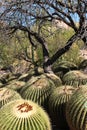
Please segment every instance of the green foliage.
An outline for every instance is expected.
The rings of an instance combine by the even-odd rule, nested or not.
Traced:
[[[13,37],[9,38],[9,41],[8,42],[4,40],[4,39],[0,41],[0,65],[4,66],[8,66],[12,64],[13,64],[14,61],[19,58],[22,58],[22,55],[24,57],[31,58],[31,54],[30,49],[31,51],[29,44],[29,42],[26,35],[20,31],[18,31]],[[5,37],[4,35],[3,39]]]
[[[57,28],[53,25],[48,23],[47,24],[43,26],[41,34],[45,39],[47,43],[50,55],[51,56],[58,50],[63,47],[64,47],[66,43],[69,39],[74,33],[74,31],[73,30],[69,28],[70,29],[63,29]],[[80,57],[79,52],[80,48],[82,47],[83,43],[82,41],[76,41],[76,43],[74,43],[68,52],[67,52],[58,59],[56,63],[54,63],[54,67],[56,65],[57,67],[57,65],[61,60],[64,61],[72,62],[77,65],[81,64],[80,63],[83,59]],[[39,47],[37,52],[38,56],[38,57],[40,60],[41,63],[43,59],[42,55],[42,51],[41,47]]]
[[[41,45],[33,38],[33,41],[36,45],[37,43],[37,49],[36,51],[37,55],[37,59],[35,59],[32,56],[34,52],[32,54],[32,49],[30,43],[29,45],[29,40],[27,34],[18,30],[12,38],[6,36],[7,37],[6,39],[5,37],[5,34],[2,38],[2,40],[0,40],[0,53],[1,51],[0,58],[0,65],[7,66],[11,65],[17,58],[24,57],[33,60],[33,59],[36,61],[33,61],[38,63],[38,65],[42,66],[43,62],[43,54]],[[43,23],[43,26],[41,27],[41,31],[37,33],[40,33],[40,37],[41,35],[46,40],[48,47],[50,56],[51,56],[58,50],[62,47],[64,47],[66,42],[67,42],[69,38],[73,35],[74,31],[73,30],[69,28],[70,29],[65,29],[57,28],[56,26],[49,22],[45,23],[47,24]],[[77,66],[80,63],[81,59],[79,56],[79,49],[82,43],[80,42],[82,41],[77,41],[71,48],[69,51],[59,58],[57,62],[54,65],[58,63],[60,60],[64,60],[72,62],[76,64]],[[38,27],[37,23],[41,21],[37,21],[36,25],[34,25],[33,29],[37,31],[38,31]],[[5,40],[4,41],[4,37],[5,39]],[[7,39],[9,40],[6,40]]]
[[[8,66],[13,63],[14,59],[13,54],[11,47],[8,46],[10,45],[3,45],[5,46],[1,45],[0,46],[0,53],[1,51],[0,60],[0,64],[3,66]]]
[[[80,47],[76,44],[78,43],[74,43],[68,52],[67,52],[63,55],[62,55],[60,59],[68,61],[73,63],[77,65],[78,66],[81,62],[83,60],[80,56]]]

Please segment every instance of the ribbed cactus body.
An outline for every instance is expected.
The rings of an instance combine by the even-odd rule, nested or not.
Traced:
[[[27,100],[29,101],[25,100],[15,100],[17,101],[13,101],[7,104],[1,108],[0,113],[0,130],[51,130],[51,127],[49,118],[46,112],[39,106],[31,101]]]
[[[32,77],[29,83],[27,83],[27,85],[21,89],[20,93],[23,98],[25,99],[29,99],[33,101],[46,108],[47,108],[48,100],[50,94],[55,87],[54,83],[49,79],[49,81],[46,77],[43,76],[39,77],[34,77],[36,78]]]
[[[15,91],[8,88],[7,88],[3,87],[5,88],[0,88],[0,108],[4,105],[11,101],[18,99],[21,99],[21,96],[16,92]]]
[[[60,77],[54,74],[51,74],[48,73],[44,74],[49,81],[49,79],[54,82],[55,86],[57,87],[61,85],[62,85],[62,81],[61,81]]]
[[[64,84],[71,85],[77,87],[81,85],[83,85],[87,83],[87,75],[82,72],[83,71],[70,71],[64,75],[63,80]]]
[[[72,62],[66,61],[67,60],[62,60],[58,62],[56,62],[58,63],[53,65],[53,69],[56,75],[57,75],[62,78],[64,74],[71,70],[76,70],[77,69],[77,65]]]
[[[20,90],[25,84],[25,82],[16,80],[14,80],[10,81],[7,85],[4,86],[11,89],[19,91],[17,90]]]
[[[65,113],[66,105],[70,98],[72,94],[75,90],[76,89],[71,86],[59,86],[61,87],[57,87],[56,90],[55,88],[52,94],[50,95],[49,102],[49,113],[51,117],[53,122],[54,122],[54,125],[55,123],[58,127],[58,128],[62,129],[61,128],[65,129],[68,128],[67,121],[66,123]]]
[[[66,111],[66,118],[69,125],[71,129],[72,130],[86,130],[87,128],[87,85],[79,89],[73,94],[71,98],[67,104]]]

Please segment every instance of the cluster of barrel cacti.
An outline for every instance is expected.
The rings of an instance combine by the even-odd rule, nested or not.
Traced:
[[[57,130],[59,129],[62,130],[86,130],[87,126],[87,120],[86,122],[87,116],[87,83],[87,75],[81,70],[72,70],[65,73],[62,78],[53,74],[39,73],[41,74],[35,75],[33,72],[31,75],[27,73],[22,75],[17,78],[12,78],[14,79],[9,78],[8,82],[5,84],[0,86],[0,130],[10,130],[14,128],[14,130],[55,130],[54,126],[56,126]]]

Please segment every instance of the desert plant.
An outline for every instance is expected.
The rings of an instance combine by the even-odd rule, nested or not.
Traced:
[[[58,128],[63,129],[68,129],[68,125],[66,121],[65,114],[66,105],[69,100],[70,99],[72,94],[73,94],[75,90],[76,89],[71,86],[59,86],[61,87],[57,87],[57,88],[53,90],[52,94],[50,96],[48,104],[49,104],[49,113],[51,117],[52,121],[55,125],[57,125]]]
[[[17,101],[13,101],[2,107],[4,108],[1,108],[0,113],[0,129],[2,130],[6,130],[10,129],[11,130],[11,129],[18,130],[51,130],[51,127],[49,118],[46,112],[39,106],[31,101],[27,100],[15,100]],[[5,115],[6,113],[6,117]]]
[[[77,87],[81,85],[83,85],[87,83],[87,75],[82,72],[82,71],[77,70],[73,71],[75,70],[71,71],[70,71],[64,75],[63,80],[64,84],[71,85]]]
[[[63,55],[62,55],[61,59],[64,60],[69,61],[67,62],[72,62],[72,63],[77,65],[78,66],[81,62],[81,61],[84,59],[80,57],[80,47],[82,46],[82,42],[80,40],[76,42],[75,42],[68,52]]]
[[[21,96],[16,92],[15,91],[5,87],[4,88],[0,88],[0,108],[4,105],[10,102],[11,101],[18,99],[21,99]]]
[[[54,73],[62,78],[64,74],[71,70],[77,70],[78,66],[77,68],[77,65],[72,62],[64,60],[60,60],[60,61],[56,63],[53,67],[53,69]]]
[[[71,98],[67,104],[66,111],[66,118],[68,123],[71,130],[86,130],[87,128],[87,85],[84,85],[84,88],[83,86],[74,93]]]
[[[16,80],[11,80],[13,81],[7,82],[9,83],[5,85],[5,87],[18,91],[25,85],[25,82]]]
[[[49,81],[49,79],[54,82],[55,86],[57,87],[61,85],[62,85],[62,81],[59,76],[56,75],[52,73],[52,74],[47,73],[45,74],[44,74]]]
[[[21,90],[20,92],[21,96],[25,99],[30,99],[35,102],[36,102],[40,105],[41,105],[46,108],[47,108],[48,100],[50,94],[55,87],[55,86],[52,80],[51,80],[44,75],[39,75],[41,76],[33,76],[28,82]]]

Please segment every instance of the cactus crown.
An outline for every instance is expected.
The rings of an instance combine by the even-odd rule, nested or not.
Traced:
[[[22,102],[24,103],[19,103],[15,105],[14,106],[13,111],[14,111],[16,116],[19,118],[25,118],[30,116],[36,112],[36,110],[35,106],[32,106],[34,105],[30,103],[32,102],[28,103],[27,101]]]
[[[35,82],[35,89],[36,87],[40,89],[41,88],[46,87],[48,85],[48,81],[44,78],[42,79],[40,79]]]

